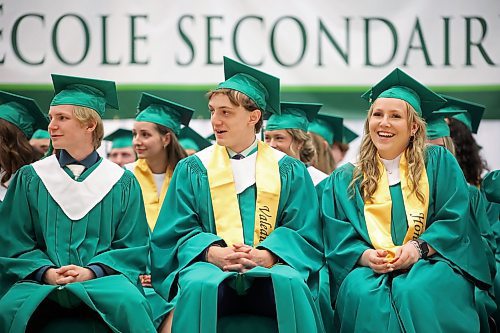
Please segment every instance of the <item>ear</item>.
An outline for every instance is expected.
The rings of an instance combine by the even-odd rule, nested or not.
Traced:
[[[251,111],[250,112],[249,125],[251,125],[255,126],[258,122],[260,119],[262,115],[262,111],[258,109]]]
[[[161,136],[161,140],[164,148],[165,148],[170,144],[171,140],[171,133],[169,132],[167,133],[166,134]]]
[[[97,122],[93,121],[91,121],[86,124],[86,131],[88,132],[92,132],[96,129],[97,125]]]
[[[413,122],[412,126],[411,127],[411,134],[412,136],[416,135],[417,131],[418,133],[419,128],[416,122]]]

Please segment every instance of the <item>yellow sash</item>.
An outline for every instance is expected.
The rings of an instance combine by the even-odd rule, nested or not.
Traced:
[[[172,176],[172,170],[167,169],[161,191],[160,196],[158,194],[156,184],[152,173],[145,159],[138,159],[134,168],[134,173],[140,185],[144,202],[146,214],[147,222],[151,231],[153,231],[164,199]]]
[[[228,245],[244,242],[243,233],[243,228],[231,164],[225,147],[215,144],[212,155],[207,165],[207,170],[212,202],[217,234],[223,238]],[[256,178],[257,196],[254,229],[254,246],[260,243],[274,230],[278,208],[281,186],[278,161],[272,149],[267,145],[259,141],[256,160]]]
[[[395,257],[396,250],[400,246],[395,246],[391,238],[392,208],[392,203],[386,170],[379,158],[377,156],[378,165],[381,175],[377,188],[373,196],[373,199],[365,203],[364,210],[366,224],[370,240],[375,249],[383,249],[388,251],[388,258],[391,259]],[[410,240],[415,240],[423,233],[426,227],[426,223],[429,200],[429,185],[426,171],[424,166],[422,176],[418,183],[418,187],[424,195],[424,203],[420,202],[416,196],[416,192],[412,193],[408,183],[408,166],[404,152],[401,156],[399,167],[402,191],[408,226],[408,230],[405,237],[403,244],[405,244]]]

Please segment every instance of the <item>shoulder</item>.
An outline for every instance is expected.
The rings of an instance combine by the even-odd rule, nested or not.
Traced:
[[[184,173],[200,175],[206,175],[207,171],[197,153],[197,154],[192,155],[185,158],[179,161],[175,168],[175,172],[173,173]]]

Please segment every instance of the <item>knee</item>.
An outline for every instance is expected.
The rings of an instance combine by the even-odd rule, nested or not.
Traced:
[[[369,278],[374,276],[373,272],[370,268],[366,267],[358,267],[349,273],[341,284],[340,289],[346,291],[346,297],[353,299],[366,299],[375,293],[373,291],[378,289],[377,286],[378,284],[376,278]],[[339,294],[344,294],[343,292],[339,292]]]

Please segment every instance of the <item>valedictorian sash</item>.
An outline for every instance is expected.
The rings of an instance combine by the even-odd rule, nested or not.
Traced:
[[[225,147],[215,144],[210,159],[206,165],[215,221],[217,233],[229,245],[236,243],[243,243],[243,227],[241,219],[232,165]],[[257,196],[254,229],[254,246],[260,243],[273,231],[276,222],[281,186],[278,160],[272,148],[259,141],[255,166],[255,181],[257,189]],[[233,162],[238,163],[243,160]]]
[[[133,170],[133,172],[137,179],[140,185],[145,206],[147,222],[151,231],[153,231],[163,202],[172,176],[172,170],[167,169],[162,186],[160,195],[159,196],[152,172],[145,159],[138,159]]]
[[[380,249],[388,251],[388,259],[395,258],[395,254],[399,246],[394,245],[391,234],[392,213],[392,203],[386,169],[377,156],[379,170],[381,175],[377,188],[372,198],[369,202],[365,202],[364,212],[367,229],[371,242],[375,249]],[[408,226],[408,229],[403,244],[405,244],[409,241],[418,239],[425,229],[429,202],[429,187],[427,175],[425,167],[418,183],[418,187],[424,195],[424,202],[419,201],[415,192],[411,193],[411,189],[408,183],[408,165],[404,152],[401,157],[399,166],[401,185]]]

